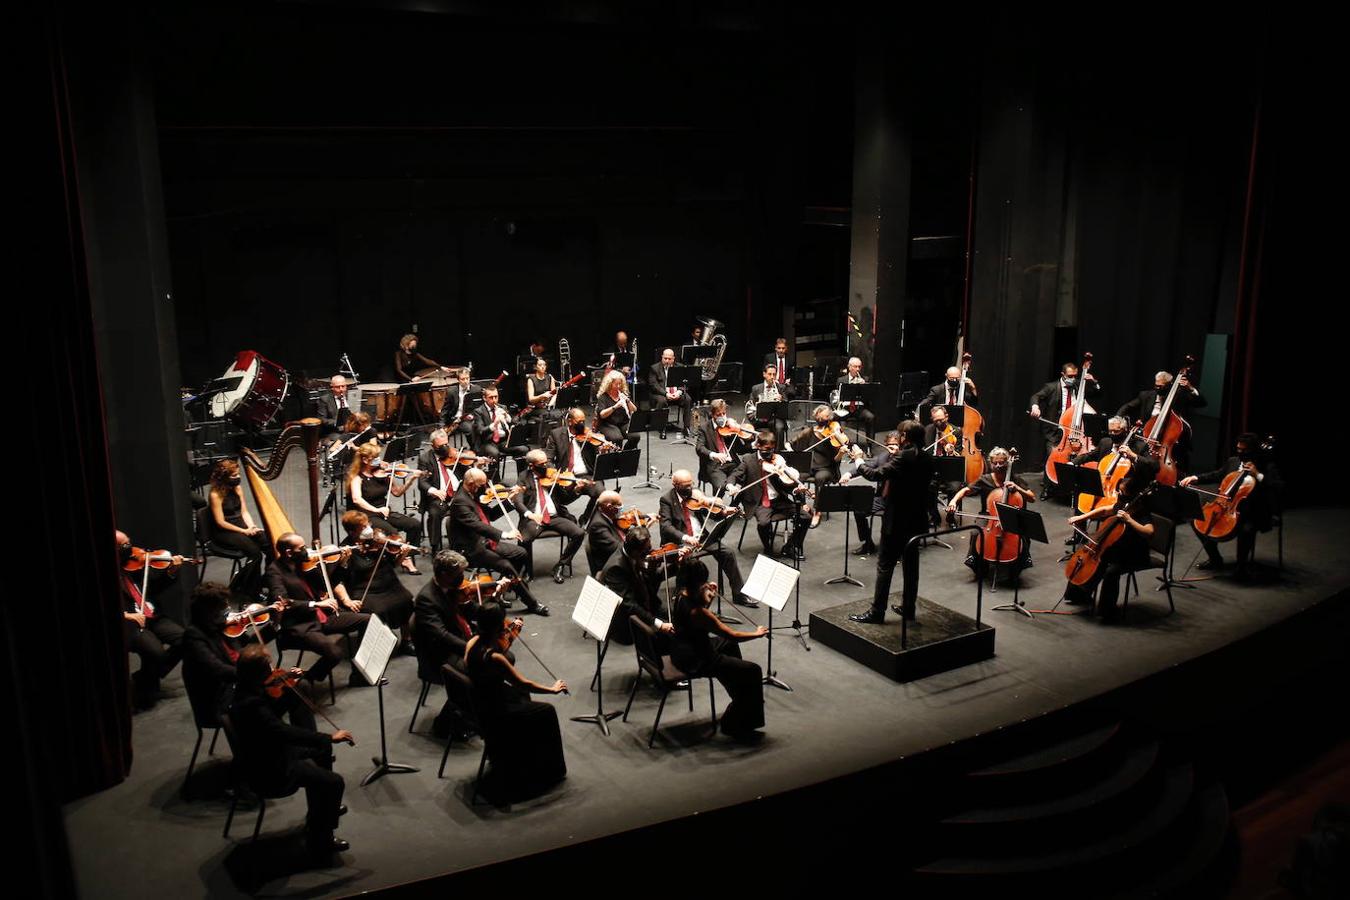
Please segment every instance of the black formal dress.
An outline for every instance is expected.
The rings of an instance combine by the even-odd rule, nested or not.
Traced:
[[[699,460],[698,475],[699,479],[709,484],[714,494],[720,494],[726,484],[730,474],[736,467],[739,448],[742,452],[749,444],[745,439],[737,438],[727,439],[720,435],[711,417],[706,417],[695,431],[695,451]],[[712,458],[713,452],[726,453],[730,456],[727,462],[720,462]]]
[[[269,551],[269,541],[265,530],[252,535],[224,529],[217,526],[213,517],[208,516],[211,544],[243,556],[241,567],[229,585],[231,592],[251,602],[256,598],[262,582],[264,557]],[[221,513],[226,522],[239,528],[246,528],[242,513],[242,502],[238,493],[232,489],[221,494]]]
[[[599,419],[599,431],[610,442],[622,446],[627,442],[633,416],[627,405],[613,399],[607,394],[601,394],[595,402],[595,414]],[[601,417],[601,412],[616,406],[608,417]],[[632,399],[627,394],[621,393],[620,398]]]
[[[660,361],[650,367],[647,378],[651,394],[652,409],[661,409],[673,406],[677,411],[672,417],[671,426],[680,428],[686,433],[690,430],[692,411],[692,403],[687,385],[669,383],[669,370]],[[672,400],[667,397],[667,388],[675,388],[681,392],[677,399]]]
[[[903,584],[902,605],[905,617],[912,618],[916,607],[918,586],[918,547],[907,548],[910,539],[925,532],[928,526],[928,507],[931,495],[930,487],[934,472],[932,458],[913,447],[907,447],[875,466],[867,462],[859,466],[858,475],[878,482],[883,503],[881,535],[877,565],[877,579],[871,612],[874,617],[881,618],[884,614],[896,563],[903,556]]]
[[[670,642],[671,662],[681,671],[692,677],[715,677],[731,695],[731,701],[722,714],[721,727],[728,734],[744,734],[764,726],[763,677],[759,664],[742,659],[738,643],[720,634],[710,634],[713,624],[696,611],[701,609],[689,595],[681,595],[676,602],[673,614],[674,633]]]
[[[524,576],[528,555],[526,550],[517,544],[502,541],[502,532],[491,524],[489,517],[477,497],[468,493],[466,484],[461,484],[460,490],[452,496],[450,511],[450,527],[449,536],[450,548],[463,554],[471,566],[482,567],[498,573],[505,577],[519,578]],[[515,591],[529,609],[537,609],[539,605],[526,584],[522,583],[515,586]]]
[[[123,619],[124,638],[128,650],[139,657],[141,667],[132,675],[133,701],[138,707],[150,706],[158,695],[160,682],[178,663],[182,655],[183,628],[177,623],[161,615],[150,600],[142,596],[139,573],[119,572],[121,597],[124,611],[129,613],[142,612],[145,616],[145,627],[141,627],[131,620]]]
[[[467,670],[473,685],[474,702],[490,765],[484,779],[483,792],[492,798],[509,797],[518,799],[534,795],[563,779],[567,772],[557,712],[550,704],[532,700],[528,690],[511,682],[506,674],[506,656],[480,639],[468,652]]]
[[[976,498],[981,514],[988,514],[985,506],[990,493],[1002,486],[996,483],[992,473],[986,473],[970,486],[970,493]],[[1031,565],[1030,542],[1022,537],[1021,542],[1022,549],[1017,559],[1010,563],[999,563],[999,571],[1007,574],[1014,574]],[[976,536],[972,533],[969,542],[968,555],[964,563],[981,577],[986,573],[987,563],[982,554],[978,554]],[[1014,474],[1011,479],[1012,483],[1024,489],[1029,489],[1028,484],[1020,475]],[[1013,540],[1014,536],[1004,535],[1003,541]],[[992,551],[988,546],[980,549]]]
[[[412,593],[402,583],[397,572],[399,565],[395,554],[385,552],[382,559],[378,548],[369,552],[362,551],[352,538],[348,537],[341,542],[341,546],[354,548],[346,564],[339,570],[340,578],[352,600],[362,600],[362,612],[377,616],[390,628],[396,631],[405,625],[413,613],[414,605]]]
[[[734,602],[742,602],[743,580],[734,551],[721,543],[723,537],[736,520],[733,516],[709,519],[708,510],[687,510],[677,493],[672,490],[665,493],[660,500],[659,511],[662,518],[660,524],[660,536],[662,543],[683,544],[683,537],[687,535],[697,535],[706,548],[705,553],[717,561],[729,584]]]
[[[545,375],[542,379],[532,374],[526,377],[527,385],[533,387],[535,398],[540,398],[558,384],[552,375]],[[541,416],[548,407],[547,401],[543,403],[531,403],[521,414],[521,420],[534,420]],[[527,389],[527,399],[529,394]]]
[[[326,589],[319,567],[307,573],[296,570],[287,559],[280,559],[269,567],[267,579],[271,599],[285,598],[293,602],[282,614],[281,630],[286,632],[288,640],[317,655],[319,660],[307,670],[307,678],[316,682],[323,680],[342,659],[342,634],[352,634],[358,643],[370,618],[370,613],[351,611],[340,607],[338,611],[309,606],[321,599]],[[331,569],[329,575],[335,586],[339,579],[339,571]],[[364,681],[353,668],[352,681]]]
[[[390,537],[400,533],[405,535],[408,543],[417,546],[421,544],[422,526],[419,519],[401,512],[397,512],[392,509],[385,515],[375,513],[358,506],[353,498],[349,497],[349,508],[358,509],[366,513],[373,528],[379,529]],[[359,475],[362,500],[371,507],[378,508],[385,507],[390,499],[390,480],[392,476],[380,477],[363,474]]]
[[[748,485],[759,482],[737,494],[736,500],[755,518],[758,533],[765,555],[773,556],[773,522],[778,521],[793,521],[793,530],[783,549],[785,556],[801,549],[810,523],[810,517],[794,499],[793,486],[776,476],[760,481],[764,474],[758,454],[751,452],[741,456],[737,468],[729,475],[728,483],[735,485]],[[777,460],[781,463],[783,457],[777,456]]]

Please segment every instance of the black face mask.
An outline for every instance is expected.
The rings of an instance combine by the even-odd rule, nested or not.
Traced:
[[[1122,431],[1109,431],[1109,437],[1115,442],[1119,443],[1125,436],[1126,432]]]
[[[448,444],[444,444],[434,448],[434,453],[436,457],[443,460],[449,456],[450,448]]]
[[[132,556],[133,547],[130,543],[118,545],[118,553],[119,561],[123,564],[129,560]]]
[[[228,479],[227,484],[232,487],[238,487],[241,483],[241,478],[237,476]]]
[[[676,486],[675,490],[678,495],[685,498],[692,496],[692,492],[693,490],[692,485],[685,487]]]
[[[775,455],[775,451],[771,449],[760,449],[759,454],[760,458],[767,461],[772,459]]]
[[[584,421],[575,423],[571,427],[571,431],[575,434],[583,434],[586,430],[586,425]]]
[[[946,383],[950,388],[954,389],[958,388],[960,383],[958,379],[947,379]]]

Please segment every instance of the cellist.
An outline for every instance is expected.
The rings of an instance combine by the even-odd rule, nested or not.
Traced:
[[[1141,457],[1134,464],[1119,492],[1115,506],[1097,507],[1088,513],[1069,517],[1068,522],[1073,525],[1090,520],[1099,520],[1099,533],[1112,518],[1121,521],[1125,527],[1120,539],[1105,549],[1094,577],[1082,586],[1070,583],[1066,586],[1065,601],[1071,604],[1091,603],[1094,585],[1100,581],[1097,609],[1099,621],[1105,624],[1116,621],[1120,579],[1132,569],[1147,563],[1149,556],[1149,539],[1153,533],[1151,514],[1152,496],[1141,496],[1155,478],[1158,466],[1150,459]]]
[[[1061,368],[1059,377],[1043,385],[1030,399],[1030,417],[1038,420],[1046,442],[1046,453],[1048,457],[1058,446],[1063,433],[1057,423],[1061,414],[1072,402],[1078,388],[1079,366],[1072,362],[1065,362]],[[1085,399],[1090,402],[1101,390],[1100,384],[1090,371],[1086,376]],[[1041,493],[1041,499],[1049,498],[1051,482],[1046,478]]]
[[[1026,503],[1035,503],[1036,496],[1022,477],[1010,472],[1010,453],[1004,447],[994,447],[988,455],[989,471],[974,483],[964,486],[953,495],[946,508],[949,515],[959,514],[961,501],[968,495],[975,494],[983,510],[987,505],[986,501],[992,492],[1001,491],[1004,503],[1010,493],[1019,494]],[[965,562],[981,577],[984,573],[985,559],[977,552],[976,539],[973,532],[970,539],[969,553]],[[1022,554],[1009,568],[1014,572],[1018,572],[1030,565],[1029,541],[1022,540]]]
[[[1275,463],[1261,454],[1261,441],[1258,435],[1246,432],[1236,439],[1234,456],[1230,457],[1223,466],[1212,471],[1187,476],[1180,481],[1180,485],[1219,483],[1228,475],[1242,470],[1256,481],[1253,490],[1237,508],[1238,523],[1236,530],[1237,544],[1235,578],[1246,579],[1254,549],[1257,532],[1270,531],[1276,498],[1283,483]],[[1200,539],[1208,558],[1195,567],[1202,570],[1218,570],[1224,564],[1215,539],[1202,535]]]

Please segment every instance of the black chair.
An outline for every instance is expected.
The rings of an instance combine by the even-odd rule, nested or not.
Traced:
[[[231,584],[242,567],[245,555],[239,552],[215,545],[210,539],[211,531],[211,512],[209,506],[194,511],[194,537],[198,546],[198,555],[204,560],[201,573],[201,580],[205,581],[205,569],[211,557],[231,560],[231,569],[225,584]]]
[[[267,807],[267,799],[282,799],[293,795],[299,790],[298,786],[294,786],[283,792],[267,791],[260,790],[256,785],[247,784],[248,788],[256,796],[258,803],[258,811],[251,841],[256,841],[259,835]],[[241,792],[236,784],[223,832],[223,837],[228,838],[231,826],[236,810]],[[221,726],[226,732],[227,739],[233,748],[233,731],[228,714],[222,714],[220,718]]]
[[[648,743],[649,749],[653,746],[667,699],[672,691],[687,691],[690,711],[693,710],[693,684],[696,679],[681,672],[670,663],[669,658],[657,655],[655,651],[655,631],[637,616],[630,616],[638,669],[623,716],[623,721],[627,721],[643,673],[648,674],[661,695],[661,699]],[[706,676],[708,681],[713,730],[716,734],[717,718],[715,704],[715,694],[712,676]]]
[[[426,703],[430,691],[433,686],[445,684],[442,666],[435,665],[422,656],[422,647],[419,645],[417,658],[418,666],[418,676],[421,683],[421,687],[418,700],[413,712],[408,729],[408,733],[414,733],[415,723],[421,709]]]
[[[189,795],[188,788],[206,729],[213,729],[213,736],[208,748],[208,755],[212,755],[222,727],[221,717],[214,704],[208,704],[208,708],[201,708],[203,704],[197,698],[202,693],[193,689],[193,684],[187,683],[195,677],[188,674],[193,670],[186,666],[182,670],[186,690],[196,729],[196,737],[189,764],[180,791],[180,796],[186,799]]]
[[[752,512],[744,517],[740,534],[737,544],[737,552],[741,551],[743,542],[749,523],[754,520],[754,516]],[[774,514],[770,520],[773,530],[773,538],[776,542],[779,532],[779,526],[788,521],[788,517],[783,516],[780,514]]]
[[[1134,567],[1127,573],[1125,586],[1122,595],[1121,617],[1127,615],[1131,589],[1138,600],[1140,594],[1136,573],[1159,568],[1165,575],[1160,579],[1167,594],[1171,614],[1176,611],[1170,581],[1165,574],[1171,571],[1170,566],[1175,544],[1175,523],[1169,518],[1152,513],[1153,533],[1148,541],[1150,558],[1148,563]]]
[[[460,709],[470,721],[471,726],[482,734],[483,725],[474,704],[472,681],[466,673],[448,662],[442,668],[442,677],[451,699]],[[471,797],[471,805],[476,803],[488,757],[489,739],[483,734],[483,748]],[[438,770],[438,779],[444,778],[444,770],[454,738],[447,739]]]

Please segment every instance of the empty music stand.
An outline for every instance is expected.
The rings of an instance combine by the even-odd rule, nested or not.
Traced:
[[[896,403],[897,412],[913,408],[915,412],[915,418],[920,419],[918,406],[926,397],[929,390],[928,371],[901,372]]]
[[[616,491],[618,487],[618,481],[625,477],[634,477],[637,473],[641,451],[635,448],[630,450],[602,452],[596,456],[594,479],[598,482],[605,482],[611,479],[616,481]]]
[[[574,407],[582,407],[587,386],[580,384],[569,387],[560,387],[556,396],[555,408],[559,410],[568,410]]]
[[[790,408],[787,401],[770,401],[756,404],[756,421],[762,421],[767,419],[769,423],[768,427],[773,431],[781,447],[784,435],[779,433],[779,422],[783,423],[785,430]],[[756,426],[758,431],[760,426]]]
[[[846,405],[854,401],[858,401],[858,408],[874,411],[878,409],[880,401],[882,386],[880,382],[872,382],[860,384],[851,384],[840,382],[838,386],[839,392],[839,404]],[[852,424],[856,434],[858,430],[856,420]],[[846,423],[851,416],[844,419]]]
[[[1044,525],[1043,519],[1039,513],[1023,507],[1017,507],[1002,503],[995,503],[1001,527],[1006,534],[1015,535],[1023,539],[1049,544]],[[1020,600],[1020,576],[1014,574],[1014,597],[1012,603],[993,607],[994,610],[1011,610],[1032,618],[1032,614]],[[995,561],[991,580],[991,589],[996,589],[999,562]]]
[[[663,429],[667,427],[669,420],[670,407],[664,407],[660,409],[640,409],[634,414],[630,429],[630,435],[632,430],[640,428],[645,432],[645,442],[647,458],[651,459],[650,442],[650,436],[653,429]],[[646,480],[634,486],[634,489],[660,489],[661,485],[651,480],[652,471],[649,469]]]
[[[816,509],[820,512],[832,512],[857,513],[865,515],[870,513],[876,491],[868,484],[828,484],[819,488],[816,498]],[[865,585],[859,580],[849,575],[849,548],[852,517],[845,515],[843,519],[845,535],[844,548],[844,567],[843,574],[826,580],[824,584],[849,583],[861,588]]]

